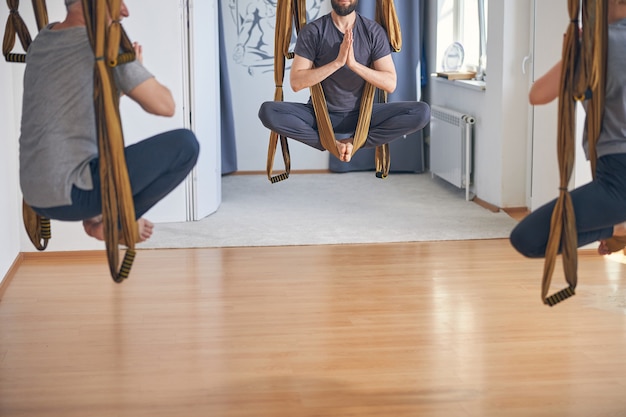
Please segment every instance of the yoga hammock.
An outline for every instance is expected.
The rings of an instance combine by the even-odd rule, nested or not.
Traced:
[[[582,34],[580,34],[578,17],[581,10],[581,0],[568,0],[568,9],[570,20],[565,37],[562,54],[562,70],[558,106],[558,134],[557,143],[560,180],[559,195],[552,214],[550,232],[546,250],[541,295],[543,303],[552,306],[574,295],[577,282],[577,235],[573,205],[568,189],[568,185],[574,167],[575,151],[575,143],[576,101],[588,100],[586,130],[589,146],[589,155],[592,173],[595,177],[596,155],[596,143],[600,132],[604,103],[608,28],[607,19],[607,0],[582,0]],[[564,272],[568,287],[550,296],[548,294],[559,248],[561,250]]]
[[[24,63],[26,58],[26,53],[12,53],[17,35],[23,50],[27,51],[32,39],[25,23],[19,14],[19,0],[7,0],[7,2],[10,12],[6,25],[3,41],[3,54],[7,62]],[[39,250],[45,250],[51,235],[50,219],[44,218],[36,214],[29,205],[23,202],[23,217],[25,228],[30,239],[34,246]],[[32,0],[33,7],[38,28],[40,30],[48,24],[48,18],[45,0]]]
[[[88,36],[94,53],[94,104],[96,113],[102,194],[102,210],[105,241],[110,271],[113,280],[119,283],[128,277],[136,253],[134,245],[138,240],[138,231],[135,216],[134,204],[124,156],[124,142],[119,111],[119,98],[116,92],[112,71],[112,67],[135,59],[133,47],[120,23],[121,0],[82,0]],[[32,39],[25,24],[18,12],[19,0],[7,0],[10,10],[10,14],[6,27],[3,44],[3,54],[8,62],[25,62],[26,54],[12,53],[17,35],[24,51],[27,51]],[[25,227],[30,239],[38,250],[45,250],[48,241],[51,237],[49,220],[38,215],[24,202],[23,207]],[[32,0],[39,31],[48,24],[48,18],[45,0]],[[120,267],[118,245],[121,240],[128,247]],[[112,23],[107,25],[109,15]]]
[[[285,72],[285,60],[294,58],[294,53],[289,51],[293,27],[299,32],[306,23],[306,0],[278,0],[277,5],[274,56],[275,101],[283,101],[283,84]],[[322,146],[339,159],[339,155],[336,145],[334,132],[331,124],[325,99],[321,84],[316,84],[310,88],[312,101],[315,113]],[[376,0],[376,20],[387,31],[393,51],[398,52],[401,48],[401,37],[400,28],[393,0]],[[370,84],[366,83],[361,101],[360,111],[353,143],[353,154],[365,144],[368,134],[376,88]],[[287,138],[280,135],[281,148],[285,167],[285,172],[272,177],[272,172],[279,135],[272,131],[270,137],[266,172],[269,180],[274,183],[284,180],[289,177],[291,165]],[[390,165],[389,144],[376,147],[376,177],[381,178],[386,178],[388,174]],[[379,102],[387,102],[387,96],[384,91],[379,91]]]

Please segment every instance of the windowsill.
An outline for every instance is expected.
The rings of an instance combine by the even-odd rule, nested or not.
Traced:
[[[450,85],[453,85],[474,90],[481,91],[486,91],[486,81],[472,80],[450,80],[442,77],[438,77],[435,73],[430,77],[438,82]]]

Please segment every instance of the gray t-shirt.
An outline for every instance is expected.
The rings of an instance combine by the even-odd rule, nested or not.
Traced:
[[[71,190],[73,185],[86,190],[94,188],[88,164],[98,153],[93,96],[94,57],[84,26],[60,30],[50,30],[53,24],[40,31],[28,50],[24,80],[23,105],[20,140],[20,183],[24,199],[31,206],[43,208],[67,205],[71,204]],[[120,91],[127,93],[152,76],[138,61],[118,66],[114,71],[115,80]]]
[[[320,67],[329,63],[337,58],[343,38],[343,33],[334,25],[330,13],[316,20],[305,25],[299,33],[294,52],[298,55],[312,61],[315,67]],[[329,111],[346,112],[354,110],[358,110],[365,81],[345,66],[331,75],[321,83],[324,91]],[[382,27],[376,22],[357,14],[355,25],[353,31],[354,40],[353,44],[355,59],[363,65],[370,66],[373,62],[390,54],[392,49],[386,33]]]
[[[605,103],[601,131],[596,146],[597,156],[600,157],[611,154],[626,153],[626,18],[610,25],[608,35],[608,50]],[[585,133],[583,147],[588,158],[588,145]]]

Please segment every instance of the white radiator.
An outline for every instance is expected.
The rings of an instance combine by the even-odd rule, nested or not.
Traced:
[[[466,189],[466,200],[469,200],[469,193],[471,181],[472,166],[473,133],[474,117],[449,109],[431,104],[430,143],[430,172],[458,187]]]

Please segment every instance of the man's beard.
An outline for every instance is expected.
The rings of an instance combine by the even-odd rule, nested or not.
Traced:
[[[333,10],[340,16],[346,16],[352,13],[356,9],[358,2],[358,0],[356,0],[350,5],[346,7],[341,6],[334,0],[332,0],[331,3]]]

